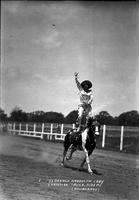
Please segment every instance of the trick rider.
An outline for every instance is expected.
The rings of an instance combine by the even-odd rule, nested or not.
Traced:
[[[93,100],[93,94],[91,89],[92,85],[91,81],[87,80],[84,80],[84,81],[80,83],[78,79],[78,73],[76,72],[74,73],[75,77],[75,81],[78,89],[79,89],[80,103],[78,106],[78,125],[77,132],[79,132],[81,127],[81,123],[84,111],[86,115],[86,123],[88,119],[90,117],[92,117],[92,109],[91,104]]]

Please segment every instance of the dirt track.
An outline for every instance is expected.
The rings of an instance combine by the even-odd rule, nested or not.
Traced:
[[[139,156],[135,155],[96,149],[90,158],[91,167],[94,171],[93,177],[87,173],[87,167],[85,164],[85,170],[81,171],[78,170],[80,164],[83,157],[83,153],[78,151],[73,154],[73,159],[66,162],[67,167],[60,166],[63,148],[62,144],[49,142],[21,137],[0,135],[0,200],[75,200],[90,200],[94,199],[99,200],[135,200],[139,199]],[[98,180],[102,184],[101,186],[97,185]],[[98,191],[95,191],[96,187]]]

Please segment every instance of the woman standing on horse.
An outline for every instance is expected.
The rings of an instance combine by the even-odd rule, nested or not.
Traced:
[[[86,115],[86,122],[90,116],[91,118],[92,116],[92,109],[91,104],[93,100],[93,94],[91,89],[92,85],[92,83],[88,80],[84,80],[81,84],[78,80],[78,73],[76,72],[73,74],[75,75],[75,79],[78,90],[79,88],[80,104],[78,106],[78,127],[77,132],[80,131],[82,118],[83,116],[84,111]]]

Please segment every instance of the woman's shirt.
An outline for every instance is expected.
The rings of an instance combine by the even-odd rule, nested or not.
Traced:
[[[76,83],[79,90],[80,102],[82,104],[91,104],[93,99],[93,95],[92,90],[87,91],[89,92],[84,91],[84,90],[81,85],[77,78],[75,78]]]

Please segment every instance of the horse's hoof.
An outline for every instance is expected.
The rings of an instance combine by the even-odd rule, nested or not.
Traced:
[[[90,173],[90,175],[93,175],[93,171],[88,173]]]
[[[63,161],[62,163],[60,163],[61,166],[65,166],[64,165]]]
[[[79,167],[79,171],[83,171],[83,170],[82,166],[80,169]]]

